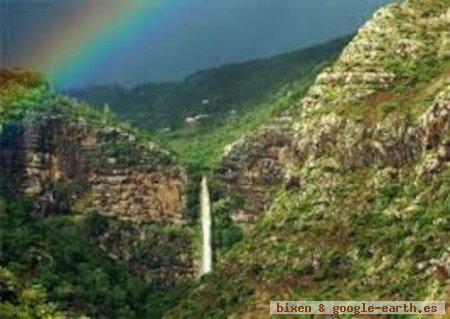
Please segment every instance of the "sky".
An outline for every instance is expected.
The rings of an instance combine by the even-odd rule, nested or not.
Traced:
[[[305,47],[355,32],[373,13],[376,9],[392,1],[386,0],[76,0],[0,0],[0,62],[2,67],[23,67],[41,70],[61,86],[80,87],[96,84],[118,84],[130,85],[151,81],[155,82],[180,80],[194,71],[273,55]]]

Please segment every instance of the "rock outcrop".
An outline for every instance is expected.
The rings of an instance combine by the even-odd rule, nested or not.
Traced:
[[[319,75],[305,97],[300,101],[296,115],[276,120],[269,126],[231,146],[224,156],[219,169],[221,177],[231,194],[234,189],[244,190],[246,200],[242,208],[232,213],[237,221],[248,223],[261,213],[270,204],[268,190],[276,186],[295,187],[302,183],[300,175],[295,172],[318,159],[329,158],[335,167],[353,169],[378,165],[382,167],[399,167],[420,158],[425,154],[429,157],[426,166],[419,169],[418,174],[437,171],[449,160],[450,142],[448,138],[450,90],[449,69],[450,47],[449,43],[450,15],[447,1],[426,5],[426,1],[411,0],[403,4],[391,5],[378,11],[372,20],[362,27],[352,42],[346,47],[338,60]]]
[[[283,182],[285,165],[292,162],[294,154],[291,147],[292,141],[292,135],[289,129],[281,129],[275,126],[269,126],[262,129],[258,134],[244,138],[229,146],[225,154],[217,171],[219,178],[228,194],[232,195],[237,194],[245,199],[243,205],[231,213],[232,219],[237,223],[244,226],[252,222],[259,214],[265,210],[270,203],[270,198],[268,192],[269,188],[279,185]]]
[[[0,153],[1,191],[4,195],[14,196],[25,195],[33,199],[36,209],[33,215],[41,217],[66,213],[73,210],[82,213],[95,211],[102,215],[143,222],[160,221],[183,221],[182,211],[186,204],[185,191],[186,176],[181,168],[174,163],[170,156],[150,143],[144,144],[137,142],[134,136],[114,128],[99,128],[64,114],[58,113],[56,108],[29,120],[22,120],[6,126],[0,137],[1,149]]]
[[[186,194],[187,175],[171,156],[142,132],[116,120],[109,112],[97,112],[89,106],[65,97],[58,96],[36,75],[22,71],[0,71],[0,125],[0,197],[27,199],[33,209],[29,213],[37,222],[60,215],[79,224],[83,234],[87,233],[89,242],[98,247],[110,258],[124,264],[135,274],[148,283],[152,291],[164,293],[173,289],[178,289],[194,275],[192,239],[186,224],[187,219],[184,215],[187,201]]]

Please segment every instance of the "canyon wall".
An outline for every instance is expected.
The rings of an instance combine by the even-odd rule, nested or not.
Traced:
[[[68,116],[48,113],[39,116],[30,121],[22,120],[5,127],[0,139],[1,146],[0,155],[0,192],[11,196],[26,195],[34,200],[36,209],[33,214],[40,217],[62,214],[72,211],[83,213],[94,211],[102,215],[111,216],[142,222],[161,221],[183,221],[182,211],[186,204],[185,191],[186,175],[180,167],[173,163],[169,155],[150,146],[137,143],[134,136],[113,129],[99,129]]]
[[[244,195],[244,204],[231,214],[234,220],[246,226],[270,205],[269,190],[278,187],[298,187],[303,183],[301,169],[324,164],[328,170],[365,168],[375,165],[382,167],[398,167],[418,160],[425,154],[425,159],[418,169],[418,175],[439,171],[450,159],[450,141],[448,137],[450,117],[450,93],[449,68],[450,48],[447,31],[450,24],[450,12],[443,3],[436,7],[425,6],[421,1],[410,1],[402,5],[392,5],[382,9],[363,27],[334,64],[323,71],[298,105],[292,106],[295,111],[288,117],[274,119],[272,124],[230,146],[223,157],[218,169],[220,177],[231,197],[239,193]]]
[[[285,177],[283,172],[286,165],[293,160],[294,153],[291,146],[292,140],[292,135],[289,130],[274,126],[268,126],[263,129],[257,134],[242,139],[231,145],[223,157],[217,170],[218,176],[226,192],[232,196],[239,196],[244,198],[244,204],[231,213],[232,219],[238,224],[243,226],[252,222],[261,213],[265,210],[270,203],[270,197],[268,193],[271,187],[275,187],[281,185],[284,181]],[[290,184],[295,181],[289,181]]]
[[[84,224],[91,242],[102,249],[111,259],[123,262],[135,273],[152,284],[153,289],[165,290],[176,286],[194,274],[190,235],[185,224],[187,220],[183,215],[187,200],[185,191],[187,176],[183,169],[175,163],[171,156],[152,142],[137,137],[118,126],[108,125],[93,125],[80,116],[69,115],[66,108],[75,106],[58,105],[34,116],[4,122],[0,136],[0,195],[5,197],[28,198],[33,208],[29,215],[40,219],[52,216],[76,214],[87,217]]]

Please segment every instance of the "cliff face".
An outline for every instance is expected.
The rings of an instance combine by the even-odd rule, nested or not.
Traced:
[[[185,215],[187,175],[170,154],[157,145],[146,134],[118,121],[108,112],[97,112],[87,105],[68,98],[55,95],[47,85],[30,73],[19,71],[0,71],[0,216],[12,221],[8,239],[19,236],[17,228],[28,229],[20,248],[14,248],[9,241],[0,257],[3,266],[19,272],[18,268],[30,270],[19,276],[21,284],[28,285],[32,282],[40,282],[52,298],[60,300],[60,285],[65,284],[85,288],[77,282],[80,269],[93,266],[101,276],[102,285],[126,289],[127,299],[133,287],[139,287],[137,294],[153,299],[153,311],[144,303],[134,308],[147,311],[161,312],[155,304],[170,303],[194,275],[192,239]],[[68,311],[85,311],[80,304],[93,303],[97,308],[98,300],[91,300],[95,294],[84,293],[71,288],[62,298]],[[32,255],[42,261],[42,267],[35,271],[33,262],[21,256]],[[26,213],[22,216],[18,204],[23,198],[32,205],[23,209]],[[58,279],[58,285],[47,279],[46,273],[53,273]],[[114,317],[120,302],[116,302],[115,309],[103,309]],[[127,269],[118,279],[112,269]],[[67,271],[56,266],[66,263],[74,267]],[[96,292],[110,298],[107,291],[99,288]],[[130,283],[124,284],[124,278],[132,277]],[[90,281],[89,275],[81,280]],[[134,285],[133,280],[143,282]]]
[[[182,213],[186,202],[184,188],[186,181],[185,173],[172,160],[168,155],[147,145],[139,145],[134,136],[114,128],[106,129],[97,128],[67,115],[58,114],[57,107],[52,112],[48,112],[29,120],[22,120],[4,128],[4,132],[1,136],[0,165],[2,179],[1,190],[4,195],[26,195],[34,199],[36,210],[35,215],[41,217],[66,213],[70,211],[86,212],[95,211],[103,215],[146,222],[155,221],[182,221]]]
[[[248,189],[242,211],[248,228],[242,241],[232,248],[217,267],[212,277],[194,291],[172,314],[195,317],[199,313],[212,317],[219,314],[216,301],[221,300],[220,316],[267,316],[269,300],[303,300],[312,296],[317,300],[348,300],[365,298],[369,300],[447,300],[450,292],[448,282],[450,270],[449,242],[450,106],[450,2],[446,0],[411,0],[399,5],[392,5],[380,10],[358,33],[336,62],[319,76],[297,108],[281,125],[276,122],[231,147],[224,157],[220,169],[223,181],[230,181],[230,189]],[[252,206],[255,194],[265,194],[264,208]],[[273,137],[286,136],[280,143]],[[275,178],[263,179],[266,174]]]
[[[231,145],[223,157],[217,170],[219,178],[222,183],[225,190],[230,196],[238,195],[244,199],[243,205],[231,212],[231,216],[234,222],[239,225],[244,227],[252,223],[270,204],[270,197],[268,193],[269,189],[283,183],[285,166],[293,160],[294,153],[292,147],[292,132],[287,128],[283,128],[276,126],[266,127],[257,135],[244,138]]]
[[[222,181],[227,185],[228,190],[245,189],[249,196],[241,209],[233,213],[239,221],[250,221],[263,212],[270,202],[267,190],[279,186],[293,187],[301,183],[301,178],[296,172],[300,166],[313,163],[316,159],[330,158],[337,167],[352,169],[375,165],[399,167],[427,153],[429,162],[424,171],[435,171],[448,159],[450,143],[447,136],[449,116],[449,61],[450,53],[449,32],[450,14],[447,1],[411,1],[403,5],[393,5],[378,11],[372,20],[363,27],[334,64],[320,74],[306,96],[290,116],[274,120],[273,124],[231,146],[224,156],[219,169]]]
[[[301,105],[303,111],[294,124],[296,150],[304,162],[322,156],[335,158],[340,166],[349,168],[366,166],[376,164],[383,166],[401,166],[431,150],[440,148],[441,160],[446,161],[449,144],[444,133],[448,131],[449,109],[449,69],[450,47],[449,39],[450,13],[447,1],[409,1],[403,5],[394,5],[379,11],[359,32],[355,38],[343,52],[339,60],[319,76]]]

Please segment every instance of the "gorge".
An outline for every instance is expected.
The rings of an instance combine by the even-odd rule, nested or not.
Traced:
[[[144,120],[135,127],[123,120],[135,116],[123,108],[119,117],[107,108],[92,105],[55,92],[38,73],[19,70],[0,71],[0,213],[1,221],[0,316],[7,318],[80,318],[268,318],[269,300],[447,300],[449,295],[450,250],[450,0],[409,0],[382,8],[348,41],[340,40],[291,55],[241,67],[237,66],[202,73],[196,77],[199,88],[231,70],[248,70],[248,83],[229,87],[237,101],[202,103],[185,109],[200,114],[205,107],[212,116],[190,126],[182,126],[183,113],[160,114],[163,121],[174,123],[170,132],[147,128]],[[278,80],[262,86],[271,90],[270,97],[253,100],[260,87],[251,81],[262,78],[268,64],[301,70],[293,81]],[[179,95],[180,83],[174,91],[155,92],[155,86],[140,87],[138,101],[157,96],[161,99],[151,109],[160,109],[159,102]],[[220,80],[210,95],[221,96]],[[241,100],[242,86],[252,91]],[[231,114],[228,103],[238,110]],[[130,89],[124,96],[138,92]],[[328,53],[319,58],[322,49]]]

